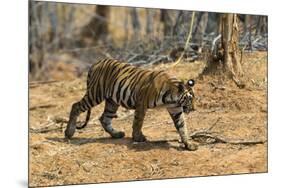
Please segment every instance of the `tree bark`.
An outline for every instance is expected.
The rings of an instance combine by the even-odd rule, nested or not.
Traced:
[[[30,11],[29,20],[29,71],[32,76],[35,77],[36,73],[42,68],[43,64],[44,56],[44,51],[43,53],[44,47],[44,40],[42,28],[41,26],[42,22],[42,5],[38,6],[38,2],[29,1],[29,13]]]
[[[245,15],[244,28],[244,35],[248,34],[248,45],[250,50],[252,51],[252,19],[251,15]]]
[[[153,31],[153,22],[154,10],[152,9],[146,9],[146,34],[151,35]]]
[[[202,46],[203,39],[203,35],[204,36],[208,21],[208,13],[204,12],[200,12],[197,17],[197,21],[195,25],[196,25],[196,26],[193,33],[194,38],[194,42],[199,44],[199,46]]]
[[[220,47],[216,48],[218,49],[216,53],[211,55],[209,59],[209,64],[203,72],[203,74],[209,73],[212,72],[216,72],[219,70],[219,66],[222,65],[223,69],[223,74],[225,74],[231,78],[236,84],[239,88],[243,88],[245,85],[241,82],[239,78],[243,77],[243,70],[240,61],[238,61],[238,54],[239,50],[238,46],[239,40],[239,32],[237,16],[236,14],[222,14],[220,15],[221,35],[221,42]]]
[[[205,31],[208,34],[214,32],[216,36],[220,34],[220,28],[219,23],[220,25],[219,20],[220,15],[219,13],[209,12],[208,15],[208,20],[207,25]]]
[[[138,15],[137,9],[135,8],[131,8],[130,12],[132,25],[134,33],[134,38],[137,39],[140,37],[140,31],[141,27]]]
[[[89,23],[83,27],[81,33],[80,37],[82,38],[81,43],[82,46],[86,46],[91,45],[97,41],[98,40],[102,40],[103,42],[106,38],[108,33],[108,22],[110,14],[110,10],[109,6],[99,5],[97,5],[96,8],[95,14],[91,19]]]
[[[236,14],[223,14],[222,17],[222,38],[223,58],[223,64],[226,71],[231,77],[237,85],[239,87],[244,87],[240,80],[239,79],[243,74],[242,66],[241,65],[239,60],[238,62],[238,54],[239,32],[237,16]]]
[[[161,22],[162,22],[164,26],[163,31],[164,29],[164,36],[171,36],[173,32],[173,23],[172,18],[169,12],[169,10],[161,9]]]
[[[257,36],[258,35],[265,35],[263,34],[267,33],[267,16],[258,16],[258,18],[257,22],[255,35]]]

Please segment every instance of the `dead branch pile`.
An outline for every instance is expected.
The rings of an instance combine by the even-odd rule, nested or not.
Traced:
[[[267,35],[259,35],[253,36],[248,32],[243,36],[241,37],[240,42],[240,47],[245,50],[248,51],[266,51],[268,47],[268,40]]]
[[[162,40],[155,37],[151,37],[148,39],[137,40],[129,42],[127,42],[124,46],[120,47],[115,46],[112,42],[108,41],[102,45],[84,48],[79,48],[66,50],[62,50],[61,53],[67,53],[72,55],[81,60],[88,63],[87,69],[91,64],[99,59],[104,58],[113,58],[125,61],[129,63],[133,64],[137,66],[145,66],[154,65],[162,63],[169,63],[174,62],[183,54],[184,62],[192,62],[198,60],[204,60],[207,52],[208,54],[212,48],[214,52],[220,40],[220,36],[213,33],[204,35],[202,44],[196,43],[191,41],[189,46],[186,50],[184,49],[186,38],[186,36],[167,36]],[[267,36],[252,36],[251,47],[252,51],[265,50],[267,49]],[[241,38],[240,48],[246,51],[250,49],[247,34]]]

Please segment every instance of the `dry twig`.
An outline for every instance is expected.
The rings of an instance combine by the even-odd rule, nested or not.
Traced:
[[[60,82],[57,80],[51,80],[47,81],[41,81],[31,82],[29,83],[29,87],[32,88],[39,86],[43,84],[47,84],[51,83]]]
[[[213,87],[213,91],[217,90],[217,89],[221,90],[225,90],[227,88],[224,86],[218,86],[216,85],[212,82],[208,83]]]
[[[56,127],[52,126],[56,124],[53,123],[50,123],[45,127],[37,129],[31,128],[30,129],[30,133],[47,133],[53,131],[62,130],[62,127]]]
[[[47,125],[45,122],[44,124],[39,126],[39,127],[43,127],[38,129],[30,128],[30,132],[33,133],[46,133],[54,131],[58,131],[59,130],[61,131],[65,128],[64,124],[66,124],[68,122],[66,118],[55,117],[54,119],[49,119]]]
[[[35,110],[39,108],[50,108],[58,106],[56,105],[51,104],[47,104],[45,105],[41,105],[30,107],[29,110]]]

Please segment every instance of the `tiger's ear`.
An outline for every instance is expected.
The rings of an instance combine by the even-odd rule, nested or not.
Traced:
[[[178,86],[179,92],[184,92],[185,90],[185,85],[182,83],[181,82]]]
[[[193,87],[195,85],[195,81],[192,79],[190,79],[188,80],[186,85],[190,86],[188,87]]]

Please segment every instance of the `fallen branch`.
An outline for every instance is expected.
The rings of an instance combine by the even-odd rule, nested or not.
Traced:
[[[133,63],[132,64],[136,66],[141,66],[146,64],[148,62],[144,60],[139,60],[141,61],[137,61]]]
[[[228,111],[222,108],[218,107],[217,108],[213,108],[205,110],[197,110],[192,113],[207,113],[222,112],[226,112]]]
[[[59,82],[58,80],[51,80],[47,81],[41,81],[31,82],[29,83],[29,87],[32,88],[39,86],[43,84],[48,84],[52,83]]]
[[[29,129],[30,133],[45,133],[55,130],[59,129],[57,127],[53,127],[54,123],[52,122],[48,123],[49,124],[44,123],[43,125],[39,125],[43,127],[43,128],[36,129],[31,127]]]
[[[208,83],[213,87],[213,91],[218,90],[216,89],[222,90],[226,90],[226,87],[224,86],[218,86],[216,85],[212,82]]]
[[[223,136],[214,135],[215,132],[210,131],[217,125],[217,124],[221,119],[221,117],[219,117],[210,127],[204,130],[200,130],[192,133],[190,136],[192,139],[203,144],[212,144],[217,143],[236,144],[241,144],[245,145],[258,144],[262,144],[268,141],[264,140],[232,140],[222,137]]]
[[[192,133],[191,138],[194,139],[194,140],[204,144],[224,143],[229,144],[233,144],[237,145],[241,144],[245,145],[262,144],[263,144],[268,141],[266,140],[231,140],[224,138],[220,136],[210,134],[210,133],[205,132],[201,132],[199,133],[193,134]]]
[[[130,63],[136,58],[140,55],[139,54],[135,54],[126,61],[129,63]]]
[[[169,57],[165,55],[163,55],[159,57],[158,58],[153,60],[150,62],[148,63],[151,64],[156,64],[161,62],[164,61],[164,62],[169,61]]]
[[[217,119],[213,124],[213,125],[209,127],[206,131],[211,131],[217,124],[222,118],[220,117],[218,118]]]
[[[50,119],[48,123],[46,124],[45,122],[43,125],[39,125],[39,127],[43,127],[38,129],[30,128],[30,132],[33,133],[46,133],[54,131],[58,131],[58,130],[62,131],[66,126],[63,125],[66,124],[68,122],[66,118],[55,117],[54,119]]]
[[[67,122],[68,124],[68,119],[64,117],[55,117],[52,119],[47,120],[49,121],[48,123],[44,123],[41,125],[38,126],[43,128],[34,129],[36,128],[30,128],[30,132],[33,133],[46,133],[54,131],[63,131],[66,127]],[[96,119],[92,119],[91,123],[90,123],[87,125],[92,124],[98,122],[98,118],[94,118]],[[83,125],[83,121],[77,121],[77,127],[81,126],[82,123]]]
[[[216,36],[212,42],[211,51],[212,54],[214,54],[215,48],[217,44],[217,41],[221,38],[221,34],[220,33],[217,37]]]
[[[63,126],[59,127],[54,127],[52,126],[53,124],[50,126],[39,129],[36,129],[30,128],[30,133],[46,133],[54,131],[58,131],[58,130],[62,131],[64,127]]]
[[[58,105],[48,104],[46,105],[41,105],[30,107],[29,110],[34,110],[40,108],[50,108],[55,107]]]

